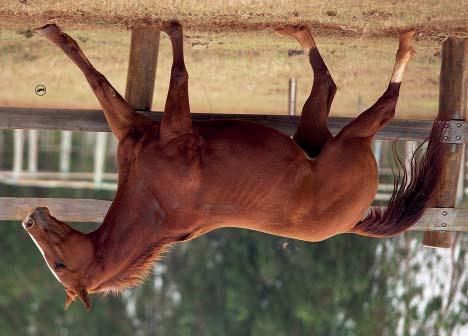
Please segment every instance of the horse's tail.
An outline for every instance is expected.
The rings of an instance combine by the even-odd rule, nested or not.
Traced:
[[[434,123],[428,141],[428,147],[425,153],[422,155],[422,144],[417,148],[410,161],[410,171],[403,169],[402,175],[399,168],[397,179],[394,175],[394,189],[387,208],[374,207],[369,214],[354,227],[351,232],[366,236],[383,238],[395,235],[407,229],[416,223],[422,216],[425,209],[432,206],[437,196],[438,191],[443,184],[443,177],[447,162],[447,146],[442,143],[443,132],[445,127],[444,116],[439,116]],[[394,147],[393,152],[398,165],[403,166],[401,158],[398,156]]]

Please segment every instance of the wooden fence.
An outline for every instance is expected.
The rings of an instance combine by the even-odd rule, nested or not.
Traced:
[[[22,198],[0,197],[0,220],[16,220],[21,221],[33,209],[37,207],[48,207],[54,216],[66,222],[102,222],[112,201],[89,199],[74,199],[48,198]],[[444,232],[451,231],[468,231],[468,209],[436,208],[428,209],[423,217],[411,230]]]
[[[110,129],[101,110],[79,109],[55,109],[0,107],[0,129],[20,129],[53,130],[83,131],[96,132],[110,132]],[[299,121],[299,116],[281,115],[222,114],[206,113],[192,113],[192,119],[196,121],[219,120],[241,120],[259,123],[276,129],[288,135],[293,135]],[[375,139],[386,140],[424,140],[429,136],[433,120],[414,120],[398,119],[391,122],[376,134]],[[468,122],[461,120],[451,125],[449,130],[454,134],[453,139],[460,135],[459,143],[468,143]],[[348,117],[329,117],[329,126],[332,133],[336,134],[354,118]],[[140,113],[156,121],[160,121],[162,117],[162,112],[148,111],[137,111]]]

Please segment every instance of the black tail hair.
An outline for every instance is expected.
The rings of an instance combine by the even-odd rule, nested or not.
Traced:
[[[441,114],[434,122],[428,141],[428,147],[424,155],[421,144],[412,156],[410,162],[410,175],[404,168],[402,175],[399,170],[396,180],[394,175],[394,189],[387,208],[374,207],[369,214],[354,227],[351,232],[366,236],[383,238],[395,235],[409,228],[417,222],[423,215],[425,208],[431,207],[437,196],[437,194],[443,184],[444,174],[447,164],[447,151],[450,146],[442,143],[443,134],[447,118]],[[393,152],[397,162],[401,167],[403,164],[394,147]]]

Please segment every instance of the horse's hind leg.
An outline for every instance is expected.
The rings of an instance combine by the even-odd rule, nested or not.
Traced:
[[[292,36],[298,41],[308,54],[309,61],[312,67],[314,78],[312,89],[310,95],[303,107],[300,121],[293,138],[303,150],[307,152],[310,157],[315,157],[319,155],[324,145],[333,137],[328,128],[327,119],[336,90],[336,86],[318,50],[309,28],[304,25],[299,27],[288,27],[284,29],[277,29],[277,32],[282,35]]]
[[[103,109],[107,121],[112,131],[120,141],[128,132],[132,130],[143,130],[155,122],[135,112],[112,86],[103,75],[96,70],[84,54],[76,42],[68,35],[62,32],[59,27],[54,24],[49,24],[34,30],[39,34],[46,37],[50,41],[60,47],[63,51],[79,68],[83,73],[100,103]]]
[[[414,35],[414,31],[409,31],[400,35],[399,42],[399,47],[396,55],[396,59],[390,82],[388,88],[375,104],[361,114],[354,120],[344,128],[340,132],[336,137],[343,138],[366,138],[370,141],[375,134],[386,124],[393,119],[398,98],[401,82],[407,65],[411,57],[415,53],[411,45],[412,36]]]
[[[188,73],[185,66],[183,50],[183,35],[182,28],[178,22],[172,22],[162,28],[168,35],[171,41],[173,54],[173,63],[171,73],[170,83],[162,121],[160,135],[163,142],[167,142],[176,137],[181,135],[193,133],[190,112],[188,89]]]

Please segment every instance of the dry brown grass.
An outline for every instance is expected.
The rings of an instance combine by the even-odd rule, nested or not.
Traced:
[[[186,56],[190,79],[190,97],[193,112],[215,112],[285,114],[287,110],[287,98],[288,78],[295,77],[298,82],[298,109],[305,100],[311,86],[312,76],[306,59],[303,55],[288,57],[287,49],[298,49],[298,44],[293,40],[275,35],[272,31],[249,33],[232,32],[228,33],[197,32],[186,30]],[[0,105],[23,106],[83,107],[87,108],[98,107],[97,102],[82,75],[58,48],[26,30],[4,30],[0,31],[0,63],[2,83],[7,83],[0,92]],[[362,96],[363,105],[367,106],[375,101],[386,87],[392,68],[397,42],[396,38],[378,38],[359,39],[354,37],[318,36],[316,40],[338,86],[338,91],[332,110],[334,115],[357,115],[358,95]],[[431,40],[415,41],[415,46],[418,52],[410,64],[402,89],[401,99],[397,111],[397,118],[432,118],[437,111],[438,81],[440,59],[437,53],[440,47],[439,43]],[[107,76],[120,92],[124,92],[129,51],[130,33],[105,30],[66,30],[77,40],[96,67]],[[163,108],[169,77],[171,57],[170,45],[166,36],[162,34],[153,109],[159,110]],[[38,84],[46,84],[48,91],[44,97],[34,95],[34,87]]]
[[[268,26],[279,24],[308,23],[321,30],[322,34],[372,35],[387,36],[395,29],[411,26],[416,27],[429,38],[439,38],[451,34],[466,35],[468,23],[466,3],[462,1],[444,0],[378,1],[335,0],[319,1],[299,0],[295,1],[283,0],[176,0],[169,1],[153,0],[44,0],[40,1],[28,0],[2,0],[0,7],[0,17],[4,21],[3,26],[27,24],[38,24],[52,18],[60,23],[106,26],[129,27],[138,22],[150,23],[165,20],[177,19],[182,21],[186,27],[203,31],[221,31],[262,29]]]

